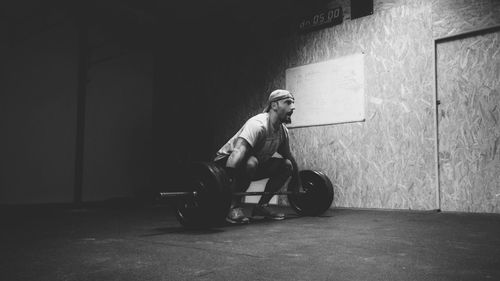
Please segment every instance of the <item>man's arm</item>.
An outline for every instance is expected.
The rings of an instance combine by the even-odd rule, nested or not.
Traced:
[[[244,159],[246,159],[251,150],[251,146],[244,138],[240,137],[238,137],[236,142],[235,147],[229,157],[226,164],[227,167],[235,169],[239,168]]]
[[[288,138],[285,138],[285,139],[278,149],[278,153],[284,158],[290,160],[290,163],[291,161],[293,167],[292,178],[289,184],[289,190],[296,191],[300,190],[302,185],[299,175],[298,165],[297,164],[295,159],[291,153],[290,149],[289,144]]]

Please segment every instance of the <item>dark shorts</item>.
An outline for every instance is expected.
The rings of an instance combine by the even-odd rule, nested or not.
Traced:
[[[288,159],[272,157],[262,163],[258,163],[257,171],[256,171],[254,176],[251,180],[255,181],[276,176],[281,176],[285,172],[290,172],[286,168],[287,165],[291,165],[286,161],[290,161]],[[224,168],[225,168],[228,160],[229,156],[223,158],[214,162]]]

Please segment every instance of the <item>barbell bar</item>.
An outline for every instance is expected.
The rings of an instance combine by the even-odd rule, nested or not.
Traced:
[[[197,192],[195,191],[191,191],[193,192],[160,192],[160,198],[166,199],[170,198],[189,197],[195,197],[197,196]]]
[[[159,192],[160,199],[167,199],[171,198],[178,199],[175,208],[176,217],[181,224],[187,227],[203,227],[215,225],[221,223],[224,219],[229,211],[232,197],[237,196],[280,195],[287,195],[290,205],[294,211],[300,215],[313,216],[318,216],[325,212],[332,204],[334,195],[332,183],[324,173],[318,171],[306,170],[299,172],[303,190],[299,191],[257,192],[232,192],[229,181],[224,169],[215,163],[211,162],[194,162],[188,169],[190,173],[190,182],[187,183],[184,191],[175,191]]]
[[[306,194],[306,192],[304,192],[298,191],[300,192],[292,191],[279,191],[277,192],[234,192],[233,191],[232,196],[251,196],[272,195],[281,195],[302,194]],[[160,198],[168,199],[169,198],[190,197],[196,197],[198,194],[198,192],[194,191],[190,192],[160,192]]]

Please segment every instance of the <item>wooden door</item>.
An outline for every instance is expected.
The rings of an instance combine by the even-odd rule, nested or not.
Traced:
[[[439,105],[438,112],[439,162],[441,193],[441,210],[447,211],[500,213],[500,30],[497,30],[484,34],[459,38],[437,44],[437,85]]]

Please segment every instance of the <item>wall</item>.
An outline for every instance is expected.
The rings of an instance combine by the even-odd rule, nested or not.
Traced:
[[[23,1],[5,6],[9,14],[2,18],[0,37],[0,133],[0,204],[63,203],[73,202],[76,143],[78,45],[73,6],[54,2]],[[145,31],[132,29],[136,24],[114,18],[110,12],[103,11],[102,15],[89,17],[95,28],[90,30],[90,67],[88,73],[84,149],[83,201],[95,201],[118,197],[133,197],[144,196],[151,192],[152,101],[153,85],[153,57],[151,42],[147,41]],[[108,20],[102,22],[99,17]],[[132,42],[140,42],[139,46]]]
[[[439,208],[438,201],[436,162],[436,131],[434,115],[433,40],[438,35],[456,32],[462,29],[475,28],[490,24],[498,8],[498,1],[480,1],[473,4],[467,1],[421,1],[375,1],[374,15],[354,20],[349,19],[348,1],[337,2],[345,7],[345,19],[342,25],[301,35],[296,34],[268,37],[256,37],[241,41],[228,40],[232,46],[221,46],[227,53],[224,66],[214,65],[209,75],[214,82],[207,86],[211,95],[220,94],[215,103],[215,120],[213,153],[231,136],[247,118],[260,112],[270,91],[285,87],[285,72],[287,68],[323,61],[363,51],[366,55],[365,67],[366,121],[359,123],[292,129],[290,133],[292,150],[302,169],[319,169],[325,171],[335,184],[335,206],[344,207],[405,209],[427,210]]]
[[[500,17],[498,16],[500,12],[500,5],[499,1],[493,0],[465,1],[467,0],[435,0],[431,2],[433,6],[432,13],[432,20],[433,24],[432,29],[434,39],[467,31],[479,29],[500,24]]]
[[[10,27],[9,22],[4,22],[7,27],[1,35],[5,39],[2,52],[2,70],[0,74],[0,126],[2,136],[0,140],[0,204],[63,202],[71,202],[73,197],[73,178],[75,141],[76,107],[76,35],[73,27],[70,23],[56,21],[54,25],[44,30],[39,30],[40,22],[27,20]]]
[[[207,161],[211,159],[212,153],[213,137],[212,127],[217,125],[211,118],[217,114],[217,108],[214,103],[218,92],[210,92],[208,84],[212,81],[207,74],[212,73],[221,65],[224,57],[223,53],[216,47],[214,42],[218,42],[217,35],[209,26],[190,25],[189,23],[181,24],[182,28],[165,23],[166,28],[159,32],[156,45],[155,75],[153,105],[153,131],[154,147],[153,151],[154,187],[157,191],[176,190],[181,190],[190,175],[187,165],[193,161]],[[231,82],[228,80],[220,81],[220,86]]]
[[[152,185],[152,107],[153,85],[153,52],[146,39],[138,37],[135,30],[129,30],[129,36],[140,42],[133,46],[124,43],[120,38],[115,38],[118,31],[102,23],[98,23],[90,25],[89,46],[96,46],[91,49],[87,88],[84,149],[83,201],[95,201],[118,197],[139,197],[150,196]]]
[[[147,53],[133,53],[95,66],[90,71],[87,96],[85,142],[84,153],[84,174],[83,197],[84,201],[93,201],[117,197],[131,197],[148,191],[151,186],[152,105],[153,78],[152,67],[152,55]]]

